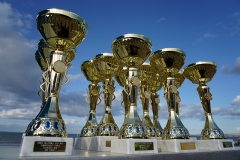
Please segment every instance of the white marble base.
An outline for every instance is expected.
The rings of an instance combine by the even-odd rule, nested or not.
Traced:
[[[150,137],[148,138],[153,139],[162,140],[162,137]]]
[[[101,151],[111,151],[111,140],[119,138],[116,136],[96,136],[92,137],[81,137],[75,138],[74,148],[84,150]]]
[[[227,139],[214,139],[210,140],[197,140],[197,142],[199,150],[233,150],[235,149],[233,140]]]
[[[158,153],[157,143],[157,139],[114,139],[116,140],[112,140],[112,143],[111,152],[127,154],[137,154],[154,153]],[[137,143],[142,146],[142,149],[136,146],[137,144]],[[148,147],[150,145],[154,147],[150,148],[149,148]],[[146,147],[148,148],[147,150],[146,150],[145,146]],[[152,144],[149,144],[150,143]]]
[[[162,140],[158,140],[158,151],[161,152],[194,152],[198,151],[198,147],[196,141],[196,139],[195,138],[192,138],[188,139],[176,139]]]
[[[53,137],[45,137],[27,136],[23,136],[21,145],[20,150],[20,156],[60,156],[64,155],[64,156],[68,155],[72,155],[73,143],[73,138],[69,138]]]

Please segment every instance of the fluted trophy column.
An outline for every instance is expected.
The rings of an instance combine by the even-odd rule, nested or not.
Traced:
[[[212,81],[211,80],[216,72],[217,68],[217,67],[216,63],[209,61],[201,61],[189,65],[185,67],[183,73],[185,77],[195,84],[199,84],[197,90],[202,104],[206,119],[204,128],[201,133],[201,137],[199,137],[203,140],[212,139],[225,139],[225,136],[221,129],[220,129],[214,121],[212,116],[211,109],[211,105],[210,101],[212,100],[212,95],[210,92],[210,88],[205,84],[210,81]]]
[[[156,133],[156,129],[152,122],[150,117],[149,114],[149,106],[151,95],[150,91],[150,87],[149,86],[151,82],[152,84],[151,78],[155,73],[155,69],[151,67],[149,63],[148,62],[144,62],[139,68],[139,76],[141,81],[140,92],[140,98],[142,103],[143,113],[142,123],[145,128],[145,130],[148,138],[149,137],[156,137],[157,135]]]
[[[183,75],[183,73],[184,72],[180,71],[178,73],[174,75],[176,83],[175,83],[177,88],[179,89],[179,87],[181,87],[182,83],[184,82],[185,78]],[[179,90],[178,91],[176,97],[176,113],[179,118],[180,103],[181,99],[180,97]]]
[[[186,55],[185,55],[184,51],[181,50],[177,48],[164,48],[153,53],[150,58],[150,63],[151,65],[156,67],[157,71],[159,71],[159,73],[163,72],[167,75],[167,79],[164,83],[164,96],[167,102],[169,114],[168,120],[166,125],[164,129],[162,138],[165,139],[189,139],[189,133],[176,113],[176,102],[178,90],[176,86],[176,81],[174,76],[181,68],[184,64]]]
[[[67,133],[65,124],[60,113],[58,103],[59,93],[62,85],[67,84],[69,80],[66,74],[67,71],[71,65],[71,62],[74,58],[76,53],[75,50],[76,46],[84,39],[87,32],[87,25],[85,21],[79,16],[74,13],[65,10],[55,9],[49,9],[39,12],[36,18],[37,28],[44,40],[53,50],[50,54],[49,60],[48,67],[43,76],[45,85],[45,89],[46,101],[43,107],[40,112],[37,116],[30,124],[26,132],[26,136],[48,136],[63,137],[67,137]],[[66,78],[66,82],[63,83],[64,76]]]
[[[163,130],[159,121],[159,115],[158,113],[160,109],[159,103],[160,105],[160,99],[158,94],[156,93],[162,88],[163,84],[164,79],[165,81],[166,76],[162,74],[155,73],[151,78],[152,79],[150,84],[151,98],[151,106],[153,113],[153,125],[154,125],[156,129],[156,133],[157,137],[162,137]]]
[[[111,76],[117,75],[117,73],[121,71],[122,66],[119,60],[110,53],[103,53],[94,57],[93,62],[95,66],[95,67],[98,71],[103,77],[103,96],[105,107],[104,115],[103,116],[99,124],[98,125],[96,135],[99,136],[117,136],[119,132],[119,129],[112,115],[111,110],[112,106],[112,102],[115,98],[114,92],[115,90],[114,81]]]
[[[93,60],[88,60],[90,61],[84,61],[81,65],[81,70],[83,74],[88,81],[92,82],[88,87],[88,89],[86,101],[89,103],[90,107],[89,115],[88,119],[86,123],[82,129],[80,135],[80,137],[91,137],[96,135],[97,128],[98,124],[96,117],[96,108],[97,104],[101,103],[100,94],[100,88],[102,88],[98,84],[102,79],[101,75],[99,73],[96,69],[93,64]]]
[[[125,34],[115,39],[112,44],[112,51],[115,56],[120,60],[122,64],[128,67],[127,70],[125,77],[126,81],[124,88],[125,91],[128,96],[129,106],[129,113],[122,127],[123,128],[122,132],[118,133],[120,134],[119,138],[146,138],[146,132],[143,126],[136,109],[137,105],[137,99],[139,87],[141,82],[138,76],[138,67],[140,67],[144,62],[150,54],[151,52],[152,45],[150,40],[146,37],[142,35],[138,34]]]

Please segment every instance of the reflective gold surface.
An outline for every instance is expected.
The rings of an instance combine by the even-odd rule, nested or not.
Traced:
[[[119,132],[119,129],[112,115],[111,110],[112,106],[112,102],[115,98],[114,91],[115,93],[114,79],[113,81],[112,77],[120,72],[122,68],[122,66],[119,60],[110,53],[101,53],[103,54],[96,55],[93,60],[93,63],[96,69],[103,77],[103,98],[105,106],[105,111],[103,116],[99,124],[98,125],[96,135],[99,136],[117,136]]]
[[[171,76],[177,73],[183,65],[184,65],[186,56],[185,52],[180,49],[176,48],[166,48],[156,51],[149,57],[150,63],[153,66],[155,66],[158,72],[164,71],[169,74],[172,74],[169,76]]]
[[[115,56],[127,67],[127,71],[125,75],[126,79],[126,82],[124,86],[124,90],[127,96],[128,100],[128,107],[129,112],[126,117],[122,126],[119,134],[119,138],[145,138],[147,137],[146,132],[137,112],[137,102],[138,90],[141,83],[141,82],[138,76],[138,71],[137,67],[141,66],[146,59],[147,59],[150,54],[152,46],[150,40],[144,36],[139,34],[125,34],[115,39],[112,44],[112,51],[114,55]]]
[[[151,52],[152,46],[151,42],[148,38],[143,35],[137,34],[125,34],[115,39],[112,44],[112,51],[115,56],[125,65],[130,67],[131,66],[137,67],[139,66],[147,59]]]
[[[152,78],[155,74],[156,73],[154,68],[147,62],[144,62],[139,68],[139,76],[141,81],[140,92],[140,98],[142,103],[143,113],[142,123],[145,128],[145,130],[148,138],[149,137],[155,137],[157,136],[156,129],[151,120],[149,114],[149,106],[151,95],[150,91],[149,86],[151,83],[151,76]]]
[[[183,71],[179,71],[178,73],[174,75],[175,79],[175,83],[177,88],[179,88],[182,84],[184,82],[185,78],[183,74]],[[179,90],[176,95],[176,114],[179,116],[180,103],[181,99],[179,94]]]
[[[163,131],[162,139],[188,139],[190,136],[188,131],[183,124],[178,115],[176,112],[177,104],[179,96],[178,95],[178,91],[176,82],[176,78],[174,76],[181,68],[184,64],[185,60],[186,57],[185,52],[180,49],[176,48],[165,48],[152,53],[152,54],[149,59],[150,61],[151,66],[154,66],[158,73],[162,74],[167,76],[166,80],[163,82],[164,86],[164,96],[167,102],[169,114],[167,123]]]
[[[204,128],[201,133],[201,139],[205,140],[210,139],[225,139],[225,136],[221,129],[219,128],[212,118],[211,107],[210,101],[212,100],[212,95],[210,92],[210,88],[205,84],[210,81],[212,81],[211,80],[216,72],[217,68],[217,67],[216,63],[209,61],[201,61],[189,65],[185,67],[183,72],[184,76],[188,79],[193,83],[199,84],[198,88],[197,89],[202,104],[206,119]]]
[[[91,82],[93,82],[88,86],[87,97],[86,99],[89,104],[90,104],[90,108],[89,115],[88,119],[81,131],[80,137],[91,137],[96,135],[97,127],[98,125],[96,117],[96,108],[97,104],[101,102],[100,95],[100,88],[101,88],[98,84],[102,79],[99,73],[96,69],[93,64],[93,60],[88,60],[90,61],[85,61],[81,64],[81,68],[82,72],[87,80]]]
[[[41,35],[49,45],[56,49],[65,51],[69,49],[75,49],[78,44],[82,42],[82,41],[85,37],[87,33],[88,27],[85,21],[81,17],[74,13],[65,10],[53,8],[51,9],[47,9],[40,12],[38,14],[36,18],[37,27]]]

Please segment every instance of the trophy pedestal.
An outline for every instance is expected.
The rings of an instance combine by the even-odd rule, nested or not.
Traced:
[[[191,138],[189,139],[176,139],[162,140],[158,140],[158,151],[161,152],[194,152],[198,151],[198,147],[197,145],[196,138]]]
[[[157,140],[155,139],[114,139],[116,140],[112,140],[111,146],[111,152],[127,154],[137,154],[154,153],[158,153],[157,144]]]
[[[149,137],[149,139],[153,139],[162,140],[162,137]]]
[[[75,139],[75,141],[74,148],[83,150],[100,151],[111,151],[111,141],[118,138],[117,136],[95,136],[93,137],[79,137]]]
[[[45,137],[27,136],[23,136],[21,145],[20,150],[20,156],[63,156],[68,156],[72,155],[73,138],[52,137]]]
[[[233,140],[227,139],[213,139],[209,140],[197,140],[197,143],[199,150],[233,150],[235,149]]]

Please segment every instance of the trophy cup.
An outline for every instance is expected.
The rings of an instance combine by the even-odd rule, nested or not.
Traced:
[[[116,60],[118,59],[112,55],[114,54],[108,53],[101,53],[103,54],[96,55],[93,60],[93,63],[98,72],[103,76],[103,97],[105,104],[105,111],[103,116],[97,128],[96,136],[117,136],[119,131],[119,129],[113,118],[111,111],[112,105],[112,101],[115,99],[114,90],[115,92],[114,81],[111,77],[115,75],[121,70],[122,66],[119,60]]]
[[[48,9],[40,12],[39,13],[36,18],[37,27],[41,35],[47,44],[54,50],[50,54],[50,59],[47,70],[43,75],[45,86],[45,95],[47,95],[46,101],[40,112],[37,116],[29,125],[26,132],[26,136],[54,137],[67,137],[67,133],[65,124],[60,113],[58,102],[59,93],[62,85],[67,84],[69,80],[66,75],[67,69],[71,66],[70,62],[75,56],[75,49],[79,43],[83,40],[87,32],[87,25],[85,21],[80,17],[74,13],[65,10],[57,9]],[[57,153],[59,148],[51,149],[51,152],[55,152],[57,156],[58,155],[70,155],[72,150],[70,147],[72,147],[73,140],[69,138],[53,138],[55,139],[48,138],[46,143],[55,141],[62,142],[63,146],[59,145],[62,147],[67,148],[64,152]],[[37,148],[33,148],[33,152],[28,152],[27,155],[34,156]],[[21,150],[20,156],[26,156],[25,152]],[[25,139],[22,146],[23,150],[27,148],[24,148]],[[36,138],[31,143],[37,143]],[[64,78],[65,76],[66,82],[62,83]],[[47,155],[51,155],[50,152],[44,154]],[[45,140],[43,137],[41,140]]]
[[[128,96],[123,88],[122,93],[122,100],[121,104],[124,108],[125,112],[123,125],[124,123],[125,125],[125,122],[128,116],[129,112],[129,107],[128,107],[129,105]],[[127,67],[123,67],[123,68],[115,77],[115,79],[121,87],[124,87],[126,82],[125,75],[124,77],[125,73],[126,75]],[[120,133],[122,132],[123,128],[122,126],[119,131],[119,133]],[[121,139],[122,138],[120,134],[118,135],[120,136],[117,138]]]
[[[146,133],[147,137],[155,137],[157,136],[156,131],[156,129],[151,120],[149,114],[149,105],[151,94],[149,89],[149,85],[153,82],[151,82],[151,77],[154,76],[155,72],[155,69],[151,67],[149,63],[148,62],[144,62],[139,68],[139,76],[141,81],[140,92],[140,98],[142,103],[143,113],[142,123],[145,128]]]
[[[179,71],[178,73],[174,75],[175,79],[175,84],[177,88],[181,87],[182,83],[184,82],[185,78],[182,71]],[[181,101],[179,94],[179,91],[177,92],[176,101],[176,113],[179,118],[180,101]]]
[[[203,108],[206,117],[205,124],[204,128],[201,133],[201,138],[202,140],[215,139],[225,139],[224,133],[222,131],[217,125],[214,121],[212,115],[211,110],[211,106],[210,102],[212,99],[212,95],[209,90],[210,90],[210,86],[209,88],[206,84],[209,80],[210,82],[216,72],[217,68],[217,66],[214,62],[208,61],[201,61],[189,65],[184,68],[184,73],[183,71],[184,76],[188,79],[193,83],[199,85],[197,89]]]
[[[160,108],[159,103],[160,103],[160,99],[158,93],[157,95],[157,91],[161,89],[163,85],[163,82],[165,79],[166,78],[165,75],[156,73],[150,78],[152,79],[150,84],[151,98],[151,106],[153,113],[153,123],[156,129],[156,133],[157,137],[162,137],[163,130],[160,124],[159,119],[158,112]]]
[[[143,126],[136,109],[137,105],[137,99],[138,95],[139,87],[141,83],[138,74],[138,67],[140,67],[148,57],[150,55],[152,46],[151,41],[146,37],[142,35],[138,34],[125,34],[115,39],[112,44],[112,51],[114,55],[120,60],[123,65],[127,67],[127,70],[125,76],[126,82],[124,85],[124,91],[126,92],[128,99],[128,107],[129,112],[126,117],[124,123],[121,128],[123,128],[119,134],[119,139],[112,141],[112,145],[111,150],[113,152],[129,154],[140,153],[136,150],[145,149],[145,151],[141,151],[141,153],[157,153],[157,139],[143,139],[148,137],[147,136],[144,126]],[[144,147],[139,147],[143,145]]]
[[[167,79],[164,83],[164,96],[166,100],[168,105],[169,115],[167,123],[165,128],[164,129],[162,138],[165,139],[189,139],[189,135],[188,131],[182,123],[179,117],[177,116],[176,111],[176,102],[178,90],[175,83],[176,83],[176,79],[174,76],[180,69],[183,65],[185,61],[185,56],[186,58],[184,51],[181,50],[176,48],[164,48],[164,49],[154,52],[150,57],[150,62],[151,66],[155,66],[157,70],[158,71],[162,72],[163,70],[167,75]]]
[[[96,135],[97,125],[98,125],[96,117],[96,108],[97,104],[101,103],[101,99],[98,97],[100,96],[99,92],[101,87],[97,84],[101,81],[101,77],[99,73],[95,68],[91,59],[90,61],[86,61],[82,63],[81,68],[82,72],[88,81],[92,82],[88,87],[89,90],[87,95],[86,102],[87,100],[87,103],[89,98],[90,109],[89,113],[89,117],[86,123],[81,132],[80,137],[91,137]],[[99,103],[97,102],[99,98]]]

